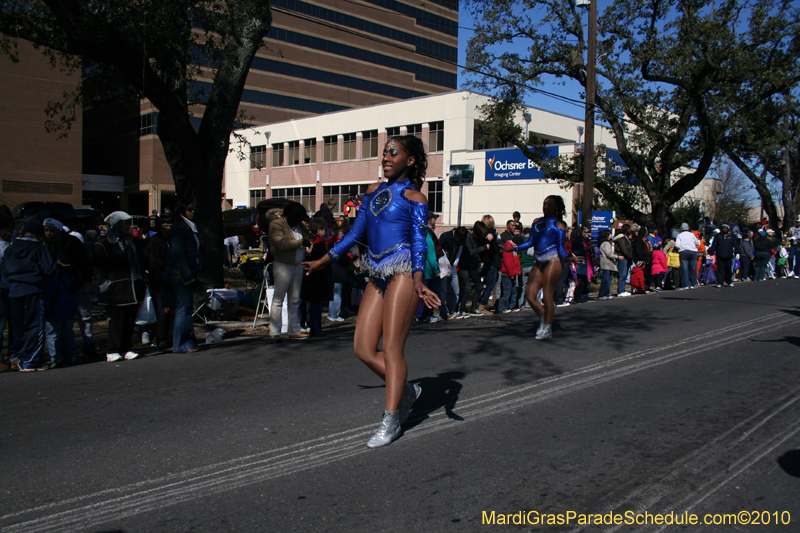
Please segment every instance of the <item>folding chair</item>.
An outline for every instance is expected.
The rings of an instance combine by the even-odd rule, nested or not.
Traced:
[[[197,316],[207,323],[216,316],[220,318],[226,315],[233,318],[238,310],[238,294],[236,290],[230,289],[207,289],[205,298],[200,306],[194,312],[192,316]]]

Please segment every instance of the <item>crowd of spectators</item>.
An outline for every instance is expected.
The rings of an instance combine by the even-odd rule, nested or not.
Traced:
[[[192,320],[194,302],[193,291],[200,269],[200,241],[193,220],[194,207],[179,205],[174,214],[167,210],[154,218],[154,228],[132,228],[130,214],[117,210],[105,218],[106,228],[100,235],[95,228],[80,232],[72,230],[54,215],[43,219],[36,217],[26,220],[20,229],[5,205],[0,208],[0,331],[8,324],[8,331],[0,337],[0,350],[7,339],[8,358],[0,362],[0,371],[16,369],[22,372],[33,372],[73,365],[79,357],[74,330],[76,318],[83,343],[81,356],[91,360],[101,358],[109,362],[137,359],[140,355],[132,350],[133,340],[138,324],[143,342],[157,347],[178,353],[198,351]],[[106,354],[100,354],[94,333],[92,311],[92,298],[102,305],[108,320]]]
[[[0,332],[8,323],[8,334],[0,339],[0,352],[7,340],[9,359],[0,363],[0,370],[14,369],[29,372],[74,364],[79,358],[74,329],[76,319],[83,342],[82,356],[111,362],[136,359],[132,339],[140,333],[144,343],[182,354],[199,350],[193,327],[194,291],[201,270],[199,240],[192,204],[153,217],[151,231],[132,231],[130,215],[119,210],[106,217],[107,231],[100,235],[94,228],[79,234],[54,217],[29,219],[15,236],[15,222],[7,209],[0,209]],[[800,219],[783,237],[762,224],[747,229],[734,225],[705,225],[693,230],[686,222],[663,238],[657,230],[624,223],[614,232],[605,229],[594,241],[588,228],[572,227],[564,244],[568,253],[581,259],[565,263],[555,294],[556,305],[563,307],[591,300],[596,285],[598,300],[669,290],[689,290],[701,284],[733,287],[735,282],[758,281],[777,277],[800,278]],[[369,278],[360,263],[365,243],[360,243],[322,270],[306,276],[301,263],[321,258],[344,236],[361,205],[358,197],[351,197],[345,207],[347,215],[337,222],[327,204],[311,218],[299,203],[268,212],[269,229],[263,253],[271,267],[274,289],[270,309],[270,340],[303,340],[323,333],[323,313],[328,323],[341,322],[355,315]],[[421,304],[415,317],[421,323],[513,313],[530,305],[523,299],[529,274],[534,267],[533,248],[517,253],[512,247],[526,241],[530,233],[516,212],[499,228],[490,214],[468,226],[437,232],[438,214],[429,213],[425,284],[440,297],[441,307],[432,310]],[[91,299],[97,298],[108,317],[107,353],[99,355],[92,325]],[[139,315],[148,300],[154,317],[144,322]],[[288,306],[288,337],[282,335],[284,305]]]

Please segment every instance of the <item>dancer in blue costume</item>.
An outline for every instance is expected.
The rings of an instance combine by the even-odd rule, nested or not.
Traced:
[[[412,135],[391,138],[385,145],[382,160],[383,174],[387,181],[373,185],[368,189],[351,231],[322,258],[304,265],[309,272],[314,272],[360,243],[369,246],[361,265],[369,272],[371,281],[364,293],[355,330],[354,347],[356,355],[386,383],[386,399],[384,416],[378,430],[366,445],[373,448],[387,445],[397,438],[401,426],[421,392],[419,385],[407,383],[407,368],[403,350],[420,299],[430,308],[441,305],[438,297],[423,284],[423,275],[426,251],[427,199],[420,191],[427,167],[427,160],[422,140]],[[383,336],[383,351],[377,348]]]
[[[535,312],[540,318],[540,324],[535,339],[544,339],[552,337],[552,325],[555,311],[554,298],[555,290],[562,273],[562,258],[568,262],[578,262],[579,258],[572,256],[567,257],[564,242],[567,227],[563,220],[565,212],[565,205],[563,199],[559,196],[548,196],[543,203],[543,217],[537,219],[533,222],[529,239],[526,243],[512,247],[516,251],[521,251],[533,246],[535,252],[536,266],[528,275],[532,277],[527,284],[526,291],[526,298]],[[541,304],[536,297],[541,287],[543,294]]]

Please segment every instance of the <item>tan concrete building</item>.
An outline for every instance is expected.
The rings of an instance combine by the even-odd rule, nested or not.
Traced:
[[[64,92],[73,91],[80,80],[80,73],[67,75],[51,67],[47,59],[28,42],[20,40],[18,48],[19,62],[14,64],[7,56],[0,54],[0,153],[0,202],[12,208],[25,201],[46,201],[67,202],[76,207],[82,205],[82,122],[80,114],[66,138],[59,139],[58,133],[49,133],[44,129],[47,117],[44,111],[49,101],[62,101]]]
[[[463,188],[462,222],[469,225],[489,212],[503,225],[513,211],[520,211],[526,224],[540,214],[543,199],[552,193],[563,196],[571,217],[573,191],[563,191],[554,181],[546,181],[531,167],[520,173],[509,173],[499,170],[521,156],[520,150],[480,144],[480,106],[488,101],[487,97],[466,90],[377,105],[265,125],[241,131],[249,144],[231,145],[240,152],[231,154],[226,163],[225,189],[234,206],[254,206],[262,199],[280,197],[290,198],[300,202],[312,213],[331,198],[337,202],[335,212],[340,214],[350,192],[362,195],[369,185],[381,179],[380,156],[387,137],[404,134],[416,134],[423,140],[428,156],[428,171],[423,193],[427,194],[430,210],[442,214],[441,225],[455,226],[458,218],[459,187],[450,187],[448,179],[450,164],[471,164],[474,169],[474,185]],[[573,153],[583,121],[539,109],[529,108],[529,133],[548,142],[555,154]],[[598,126],[594,134],[598,142],[614,146],[613,135]],[[247,150],[250,157],[241,157]]]
[[[457,83],[458,12],[456,3],[441,1],[421,3],[409,0],[272,0],[273,26],[251,66],[240,107],[248,124],[272,123],[454,90]],[[116,149],[125,153],[119,160],[102,161],[111,139],[108,134],[94,135],[95,121],[88,127],[91,142],[87,173],[124,175],[129,209],[140,214],[169,205],[174,201],[174,183],[159,140],[157,111],[145,100],[138,110],[118,110],[120,121],[128,125],[114,133]],[[136,112],[139,116],[137,141],[132,142],[130,122]],[[193,121],[197,127],[204,108],[197,106]],[[139,156],[132,162],[129,157],[133,144]],[[104,129],[103,117],[95,117]],[[197,81],[194,88],[202,88],[203,82]],[[229,195],[227,205],[232,206]]]

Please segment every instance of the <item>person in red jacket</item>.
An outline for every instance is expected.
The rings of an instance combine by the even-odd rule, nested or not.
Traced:
[[[663,289],[663,281],[668,270],[667,262],[667,258],[660,246],[659,246],[652,251],[652,256],[651,273],[653,277],[656,292],[661,292]]]
[[[500,279],[501,285],[501,295],[498,301],[498,313],[507,313],[521,310],[516,304],[518,300],[516,292],[516,288],[518,284],[518,278],[521,274],[522,270],[518,253],[514,251],[513,246],[515,243],[511,240],[506,240],[502,250],[502,262]]]

